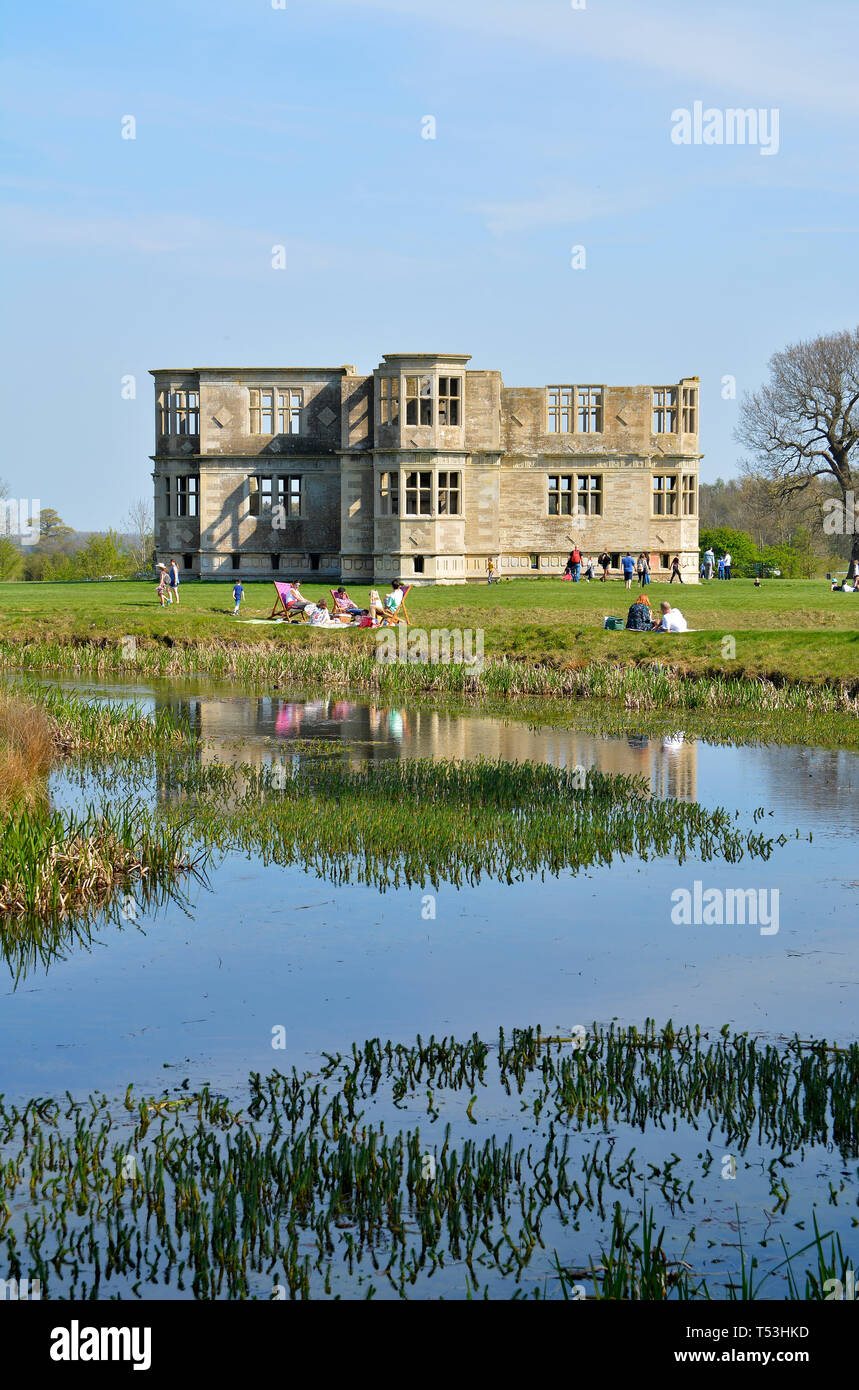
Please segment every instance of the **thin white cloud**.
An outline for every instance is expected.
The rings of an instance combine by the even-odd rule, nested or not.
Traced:
[[[470,32],[493,42],[502,39],[546,49],[554,55],[625,63],[649,73],[660,73],[677,81],[678,105],[685,105],[691,88],[695,97],[713,105],[720,92],[743,93],[747,104],[794,106],[824,113],[859,114],[859,86],[855,79],[854,45],[849,39],[853,6],[817,0],[813,7],[780,5],[772,18],[746,4],[694,5],[687,0],[672,4],[617,3],[612,0],[588,0],[586,9],[575,9],[564,0],[393,0],[315,0],[320,9],[363,10],[420,21],[430,29],[442,26]],[[844,42],[833,41],[841,33]]]
[[[620,215],[648,205],[650,199],[635,194],[625,195],[623,199],[606,197],[585,190],[571,189],[558,191],[537,192],[533,197],[478,205],[477,210],[482,217],[488,230],[495,236],[539,229],[545,227],[564,225],[574,228],[580,224]]]

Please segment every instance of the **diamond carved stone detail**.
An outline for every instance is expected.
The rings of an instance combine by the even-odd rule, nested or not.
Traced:
[[[518,417],[515,413],[511,413],[510,417],[511,421],[520,427],[524,427],[524,421]]]
[[[231,412],[225,407],[221,407],[212,417],[219,426],[224,427],[229,424],[233,417]]]
[[[327,405],[319,414],[318,419],[326,427],[330,425],[336,418],[335,414]]]
[[[181,451],[186,454],[194,452],[194,445],[189,441],[185,441],[181,446]]]

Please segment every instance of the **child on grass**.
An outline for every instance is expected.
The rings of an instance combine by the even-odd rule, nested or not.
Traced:
[[[243,586],[239,580],[234,585],[233,593],[234,603],[235,603],[233,616],[238,616],[240,611],[240,606],[244,595]]]

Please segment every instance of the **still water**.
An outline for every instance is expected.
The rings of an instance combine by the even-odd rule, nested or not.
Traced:
[[[612,1021],[640,1024],[647,1018],[716,1030],[725,1024],[773,1039],[799,1034],[847,1042],[859,1033],[859,757],[850,753],[791,747],[714,746],[681,732],[655,740],[639,735],[632,714],[627,738],[603,737],[508,716],[377,706],[362,700],[243,696],[203,683],[102,684],[66,682],[79,692],[183,709],[200,731],[202,760],[262,763],[288,756],[302,739],[327,740],[350,762],[405,758],[501,758],[646,776],[654,794],[737,810],[741,826],[787,837],[767,861],[628,860],[559,877],[429,890],[333,884],[295,866],[281,869],[235,853],[226,856],[186,903],[97,930],[90,947],[70,947],[65,958],[5,982],[0,1010],[0,1091],[12,1095],[127,1086],[162,1087],[180,1076],[227,1090],[257,1071],[289,1066],[368,1037],[409,1041],[419,1034],[495,1037],[497,1030],[540,1024],[545,1032]],[[681,925],[672,919],[672,893],[751,888],[777,906],[777,931],[763,934],[757,924]],[[51,784],[56,805],[76,805],[85,793],[62,773]],[[286,1050],[272,1053],[273,1029],[285,1029]],[[159,798],[154,774],[145,794]]]

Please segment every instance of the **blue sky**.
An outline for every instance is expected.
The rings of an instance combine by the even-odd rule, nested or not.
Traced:
[[[671,382],[688,373],[702,377],[703,478],[736,472],[736,402],[722,399],[721,378],[733,375],[740,394],[762,382],[770,353],[797,339],[857,324],[859,88],[855,78],[859,7],[850,3],[587,0],[583,10],[564,0],[282,0],[148,0],[137,4],[48,1],[9,12],[3,46],[4,218],[7,324],[3,353],[5,448],[0,470],[14,496],[39,499],[81,530],[119,524],[132,498],[151,494],[152,367],[377,364],[385,351],[470,351],[473,367],[501,369],[507,384]],[[674,145],[670,113],[698,101],[706,107],[779,108],[779,151],[766,157],[757,146]],[[586,269],[570,268],[573,245],[586,247]],[[272,246],[286,247],[286,269],[272,269]],[[136,377],[137,398],[122,400],[121,380]],[[121,139],[122,117],[135,118],[136,139]],[[425,116],[435,117],[436,139],[421,138]]]

